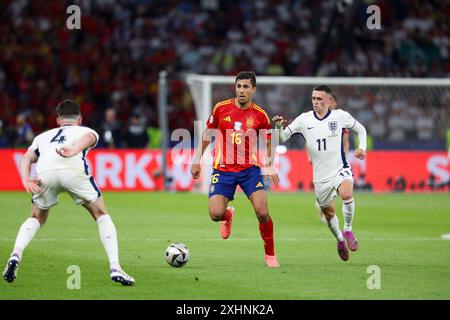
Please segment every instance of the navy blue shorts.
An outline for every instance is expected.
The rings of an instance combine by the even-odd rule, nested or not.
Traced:
[[[226,172],[215,169],[214,170],[211,176],[211,183],[209,191],[209,197],[216,195],[222,195],[228,198],[230,201],[234,199],[236,188],[239,185],[248,198],[253,192],[260,190],[264,190],[265,188],[264,182],[260,167],[254,166],[239,172]]]

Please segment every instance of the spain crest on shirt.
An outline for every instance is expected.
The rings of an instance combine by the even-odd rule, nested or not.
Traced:
[[[247,129],[252,128],[254,124],[254,118],[252,117],[248,117],[246,121],[246,125]]]

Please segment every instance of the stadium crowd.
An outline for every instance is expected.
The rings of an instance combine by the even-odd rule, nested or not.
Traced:
[[[446,1],[357,1],[347,12],[335,12],[335,0],[297,0],[238,1],[212,0],[193,1],[181,0],[86,0],[72,1],[50,0],[3,0],[0,4],[0,147],[23,147],[28,145],[35,134],[55,125],[54,108],[63,98],[74,98],[80,102],[85,123],[101,133],[103,147],[144,147],[149,145],[149,128],[158,127],[157,104],[158,72],[164,69],[176,76],[185,72],[234,75],[241,70],[255,70],[258,75],[389,77],[450,77],[450,22],[450,3]],[[419,101],[409,101],[407,97],[369,96],[347,95],[340,103],[353,109],[374,137],[381,140],[398,141],[410,138],[428,140],[443,134],[432,123],[449,123],[450,92],[437,100],[432,97],[424,104]],[[192,130],[195,117],[192,99],[186,86],[179,76],[170,81],[169,125],[171,129],[183,127]],[[72,4],[79,5],[82,13],[81,30],[68,30],[66,26],[66,7]],[[369,30],[366,26],[368,4],[377,4],[381,9],[382,30]]]

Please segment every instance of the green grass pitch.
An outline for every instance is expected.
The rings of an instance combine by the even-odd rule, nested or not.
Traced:
[[[67,195],[60,195],[60,204],[54,207],[47,222],[25,251],[16,282],[10,284],[0,280],[0,299],[178,299],[234,300],[347,299],[450,299],[450,241],[441,239],[441,235],[450,233],[450,198],[448,194],[355,194],[356,213],[353,227],[360,244],[359,251],[350,255],[350,261],[341,262],[336,250],[336,242],[327,227],[320,222],[315,211],[313,194],[269,194],[270,213],[274,220],[276,253],[281,266],[277,269],[267,269],[263,257],[263,243],[260,237],[257,220],[246,197],[239,193],[233,203],[237,211],[231,236],[227,241],[220,238],[220,224],[210,221],[207,209],[207,195],[185,193],[105,193],[105,201],[118,231],[121,266],[136,279],[135,287],[124,287],[109,280],[107,258],[98,236],[97,226],[84,208],[74,205]],[[26,193],[0,193],[1,212],[0,235],[0,261],[2,269],[9,257],[19,226],[29,216],[30,198]],[[164,249],[172,242],[183,242],[190,248],[191,260],[182,268],[171,268],[164,260]],[[81,289],[67,289],[67,281],[71,274],[66,271],[70,265],[79,266],[81,274]],[[379,266],[381,289],[369,289],[367,283],[372,274],[369,266]],[[343,220],[338,200],[338,215],[342,227]]]

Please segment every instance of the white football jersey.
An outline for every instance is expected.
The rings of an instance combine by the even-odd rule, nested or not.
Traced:
[[[334,178],[342,168],[350,168],[345,156],[343,144],[343,128],[351,129],[357,122],[348,112],[338,109],[336,110],[330,110],[322,119],[318,119],[314,111],[303,113],[294,120],[291,124],[286,127],[290,134],[302,134],[306,141],[306,146],[313,165],[313,182],[324,182]]]
[[[27,150],[32,151],[38,156],[38,160],[36,164],[36,173],[52,170],[67,169],[72,169],[85,172],[87,174],[89,174],[88,168],[85,157],[90,149],[94,148],[98,141],[99,136],[95,131],[87,127],[72,125],[68,125],[49,130],[35,137],[31,145]],[[64,158],[57,154],[56,149],[66,145],[74,144],[79,138],[89,132],[93,133],[97,138],[95,145],[87,149],[72,157]]]

